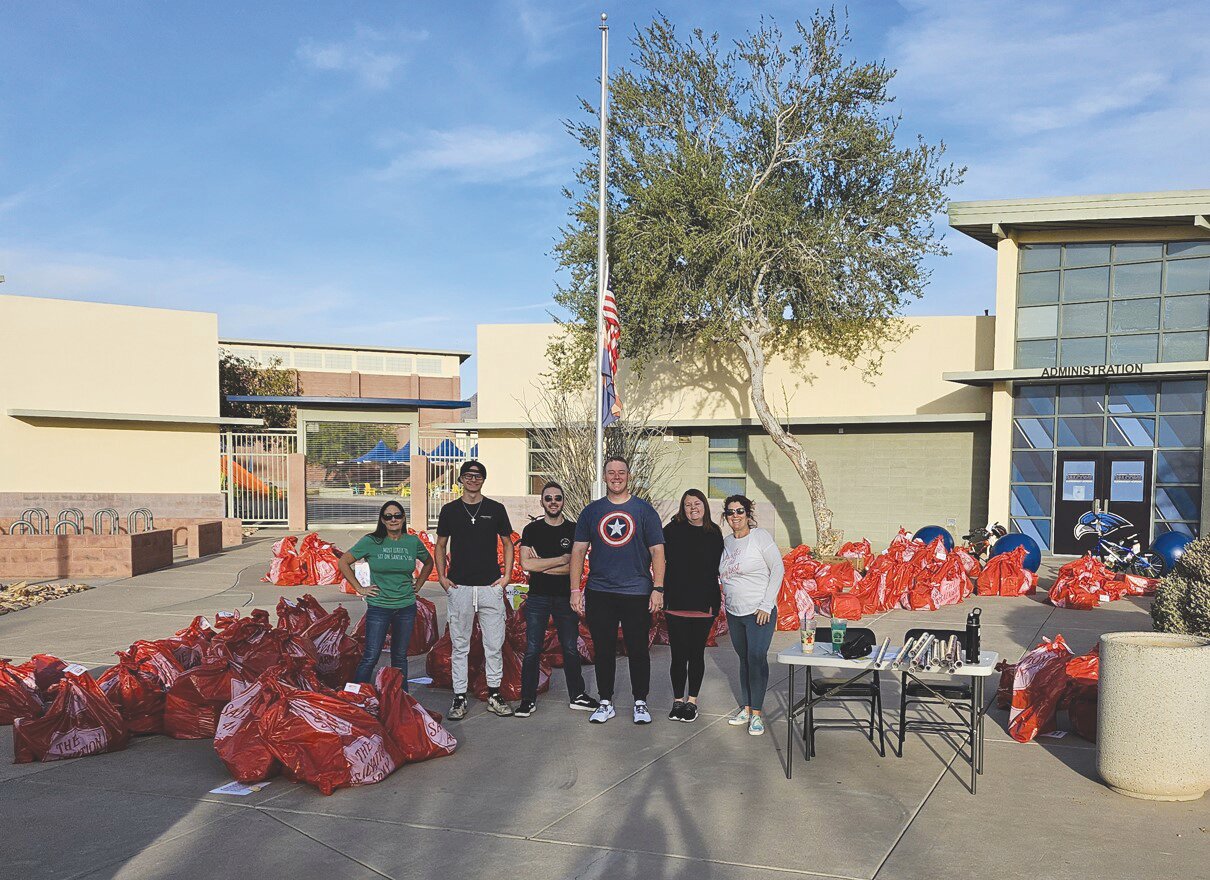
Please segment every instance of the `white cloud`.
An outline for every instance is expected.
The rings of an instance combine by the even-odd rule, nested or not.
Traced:
[[[566,42],[563,38],[564,34],[573,27],[581,27],[591,20],[587,12],[587,4],[566,2],[558,4],[542,4],[529,0],[512,0],[510,7],[514,15],[525,49],[525,61],[531,65],[539,65],[558,59],[566,50]]]
[[[367,89],[380,90],[390,87],[395,74],[407,58],[406,45],[427,38],[427,31],[381,31],[357,25],[353,38],[345,41],[322,42],[306,38],[300,45],[296,54],[301,61],[318,70],[352,73]]]
[[[414,139],[416,143],[395,158],[376,175],[379,179],[390,180],[417,173],[447,174],[465,182],[487,182],[527,178],[550,170],[558,161],[556,140],[548,133],[537,130],[504,130],[488,126],[475,125],[446,130],[430,131]]]

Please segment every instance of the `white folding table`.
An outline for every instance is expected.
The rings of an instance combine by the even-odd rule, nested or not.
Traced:
[[[906,686],[908,680],[914,681],[955,712],[962,721],[961,725],[935,721],[930,732],[960,732],[967,738],[970,750],[971,792],[975,794],[977,774],[982,773],[984,733],[984,682],[993,672],[999,657],[997,652],[981,651],[978,663],[967,663],[952,672],[931,670],[922,672],[892,669],[891,662],[901,648],[893,646],[889,648],[881,664],[875,666],[874,659],[877,649],[865,658],[850,660],[832,652],[832,645],[816,641],[811,653],[804,653],[799,643],[777,653],[777,662],[789,666],[787,725],[787,751],[786,776],[792,778],[794,718],[801,713],[804,718],[803,741],[804,757],[810,761],[814,705],[828,699],[842,688],[878,671],[902,675],[901,686]],[[970,678],[972,687],[969,711],[934,690],[929,681],[922,679],[922,675],[933,677]],[[836,669],[848,675],[823,694],[814,698],[812,694],[812,671],[816,668]],[[795,702],[795,670],[801,666],[806,670],[806,693],[802,700]]]

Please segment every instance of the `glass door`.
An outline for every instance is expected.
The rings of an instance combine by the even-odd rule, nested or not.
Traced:
[[[1062,555],[1081,555],[1095,548],[1102,537],[1114,542],[1131,544],[1136,538],[1144,550],[1150,543],[1150,510],[1152,494],[1152,456],[1150,452],[1123,452],[1078,451],[1058,453],[1057,461],[1054,544],[1054,553]]]
[[[1056,477],[1055,524],[1053,540],[1053,552],[1060,555],[1082,555],[1095,547],[1097,539],[1096,530],[1090,527],[1089,518],[1099,506],[1099,489],[1103,467],[1102,453],[1079,451],[1075,452],[1059,452]]]

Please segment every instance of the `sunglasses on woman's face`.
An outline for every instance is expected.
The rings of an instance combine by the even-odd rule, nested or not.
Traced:
[[[563,495],[543,495],[543,501],[546,502],[563,501]]]
[[[733,509],[729,509],[725,511],[727,516],[734,516],[745,515],[747,511],[742,508],[737,508]]]
[[[381,515],[381,520],[388,521],[403,520],[403,514],[388,514],[390,513]]]

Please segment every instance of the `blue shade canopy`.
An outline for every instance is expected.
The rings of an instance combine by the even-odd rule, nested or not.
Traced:
[[[478,444],[476,443],[471,449],[469,455],[473,459],[478,457]]]
[[[466,458],[466,454],[451,440],[446,438],[428,453],[429,459],[448,460],[457,460]]]
[[[371,450],[359,457],[352,460],[355,463],[383,463],[393,461],[393,457],[396,453],[389,448],[384,441],[380,440]]]
[[[391,455],[388,461],[392,463],[410,463],[410,440]]]

